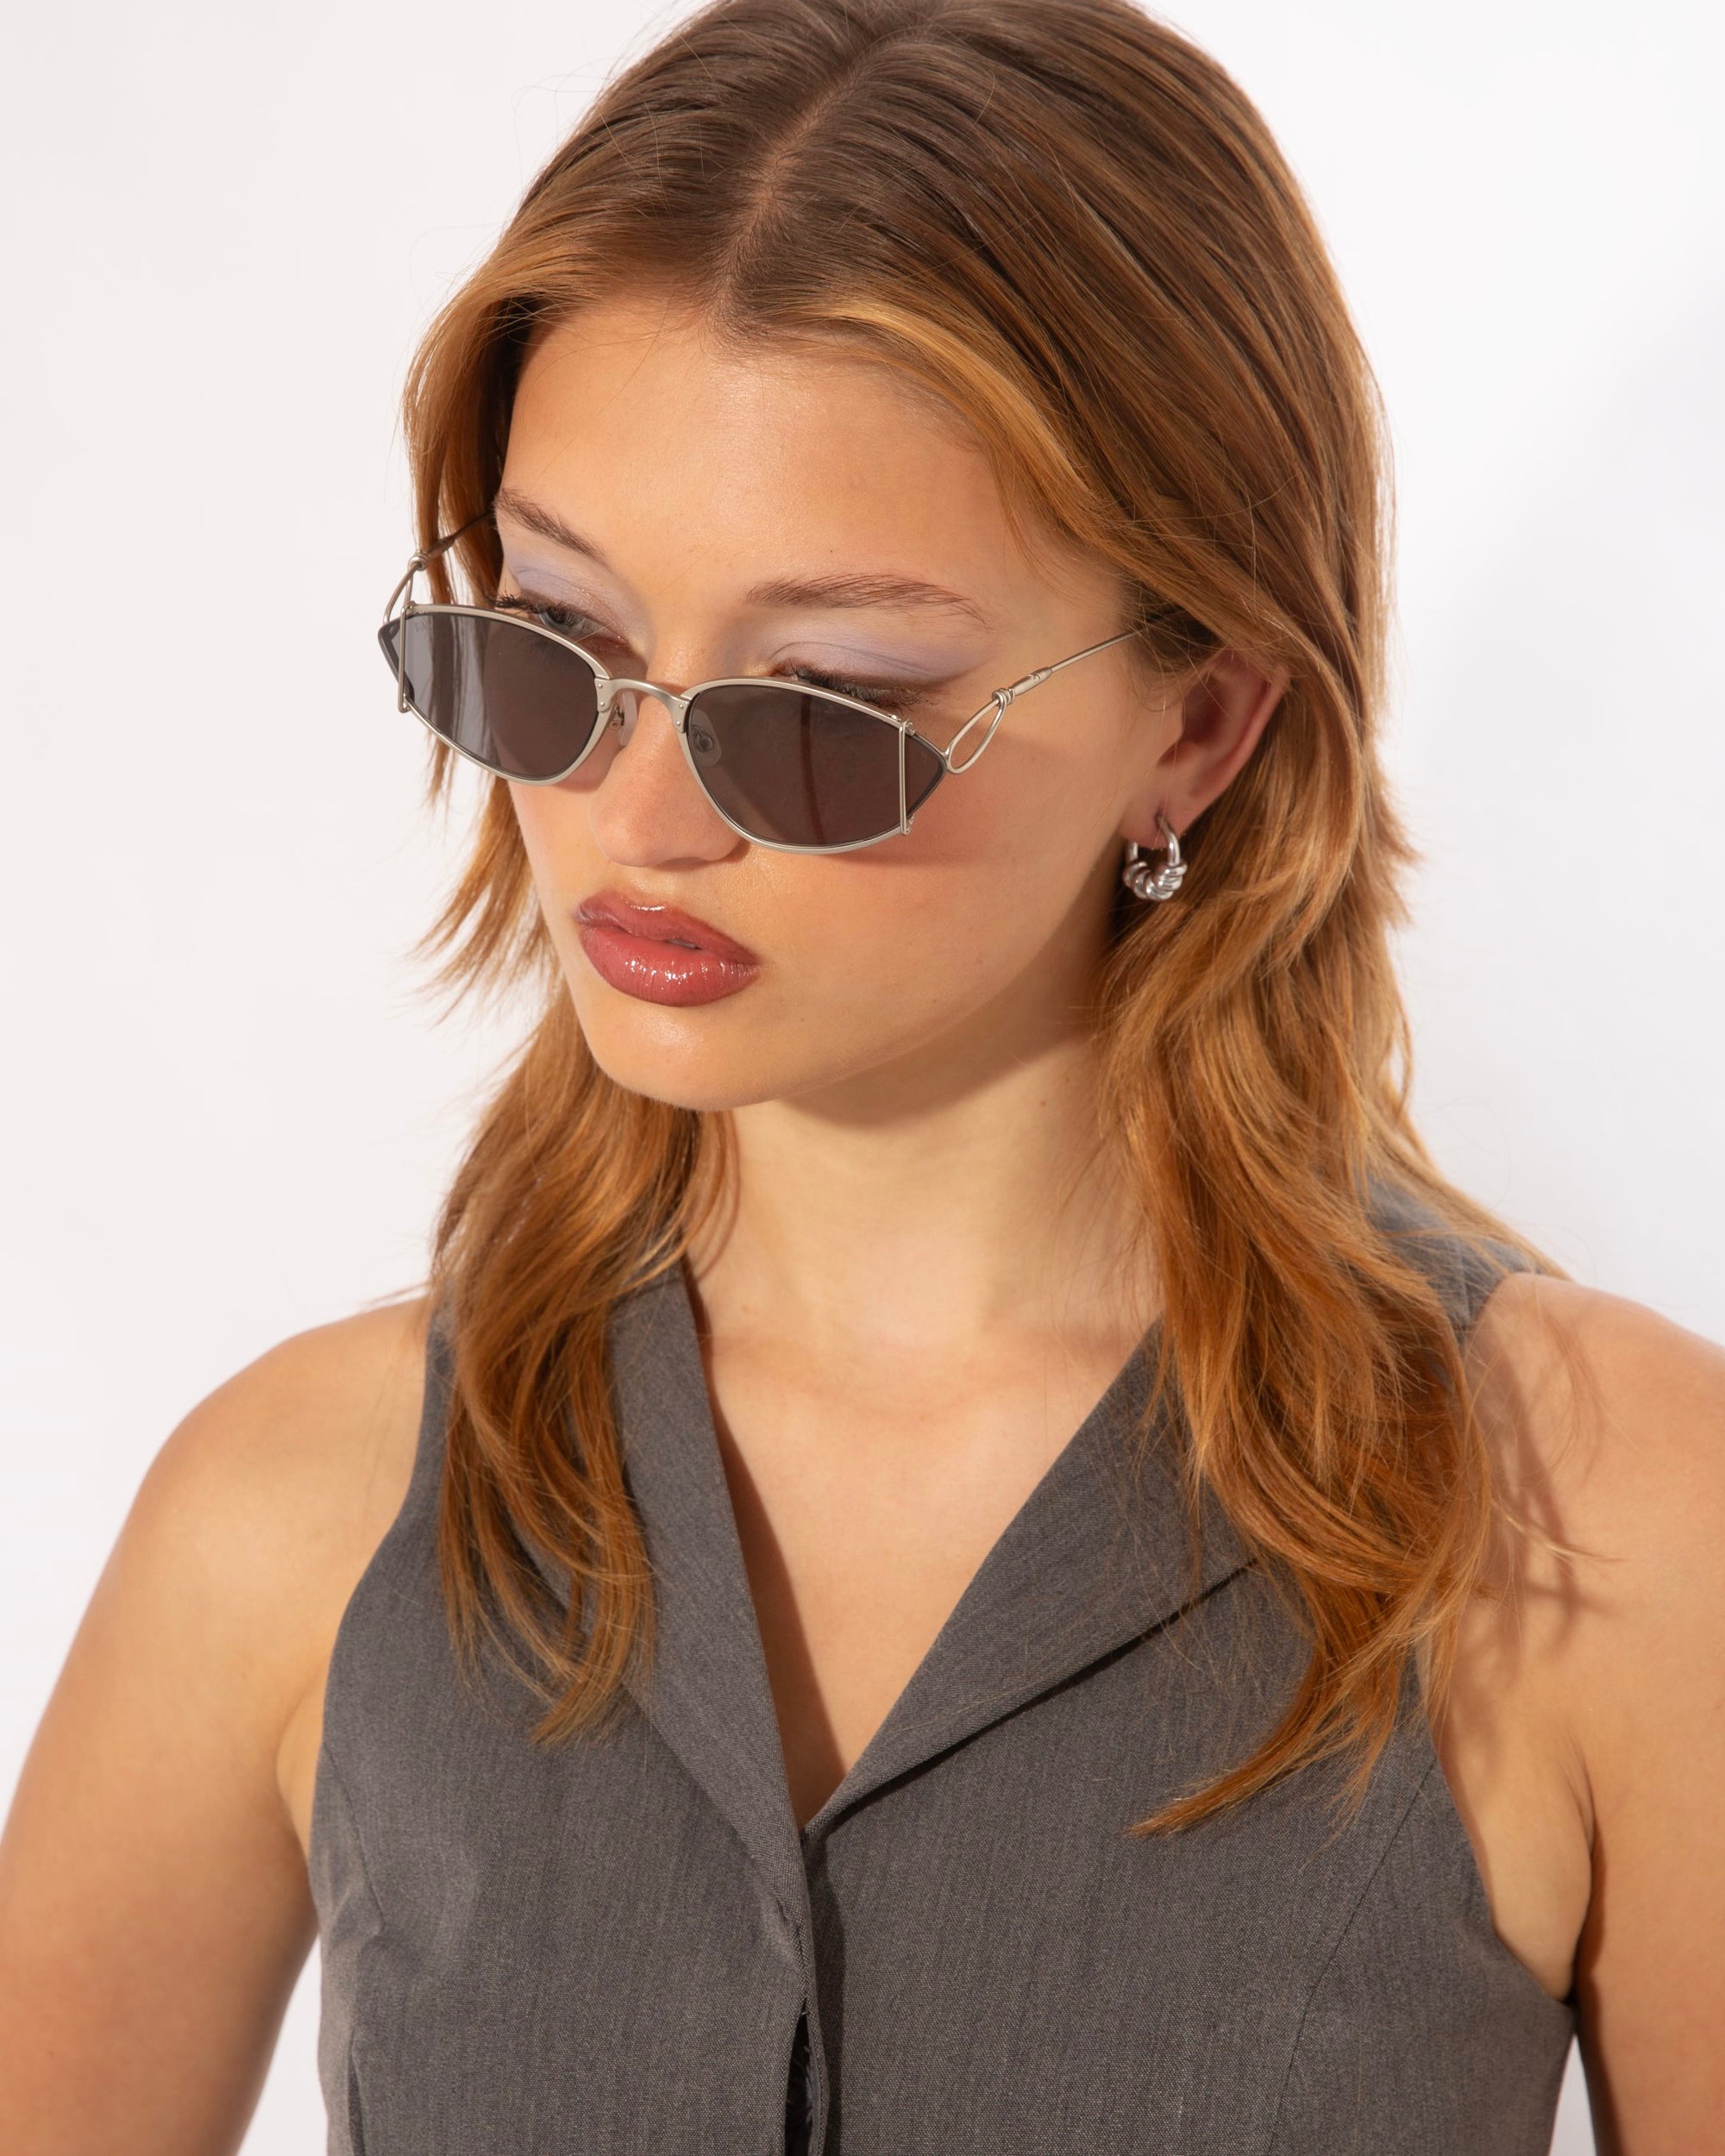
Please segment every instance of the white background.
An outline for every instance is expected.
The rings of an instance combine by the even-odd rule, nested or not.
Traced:
[[[404,956],[444,887],[461,837],[422,815],[420,730],[394,712],[372,631],[411,541],[393,402],[416,335],[616,60],[665,22],[630,0],[521,0],[486,11],[448,0],[304,0],[295,8],[97,3],[14,11],[0,134],[6,238],[3,794],[0,803],[6,1224],[0,1273],[5,1506],[0,1515],[0,1795],[9,1789],[79,1613],[147,1458],[190,1404],[272,1342],[416,1278],[430,1218],[511,1020],[436,1023]],[[1348,0],[1191,0],[1179,17],[1257,96],[1314,195],[1382,377],[1398,440],[1402,601],[1393,761],[1427,860],[1404,961],[1415,1009],[1424,1125],[1446,1169],[1592,1282],[1725,1337],[1725,1105],[1718,954],[1725,753],[1717,630],[1725,455],[1725,132],[1716,124],[1725,14],[1708,0],[1452,0],[1442,9]],[[312,2065],[315,1963],[298,1996],[248,2151],[304,2156],[323,2137]],[[1557,2145],[1570,2156],[1591,2146],[1573,2087]]]

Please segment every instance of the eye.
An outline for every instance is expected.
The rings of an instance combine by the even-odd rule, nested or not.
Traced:
[[[518,613],[580,642],[618,641],[589,616],[557,602],[530,593],[499,594],[490,602],[494,610]]]
[[[858,682],[805,667],[790,667],[781,676],[819,689],[843,695],[898,717],[921,701],[926,701],[926,692],[916,685]]]

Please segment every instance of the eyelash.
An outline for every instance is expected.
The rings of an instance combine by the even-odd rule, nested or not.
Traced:
[[[499,594],[491,600],[492,609],[517,612],[580,641],[584,636],[589,642],[606,640],[607,633],[592,617],[551,601],[524,595]]]
[[[926,691],[911,684],[863,683],[803,667],[794,667],[775,678],[786,679],[845,696],[899,716],[927,699]],[[554,601],[524,594],[499,594],[490,602],[494,609],[518,612],[580,642],[618,641],[591,617]]]

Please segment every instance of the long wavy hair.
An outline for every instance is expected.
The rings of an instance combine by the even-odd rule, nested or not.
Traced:
[[[1177,1401],[1189,1489],[1207,1488],[1299,1614],[1311,1646],[1303,1681],[1258,1748],[1140,1827],[1184,1827],[1319,1757],[1348,1752],[1359,1789],[1393,1728],[1410,1664],[1440,1697],[1461,1611],[1481,1575],[1494,1513],[1492,1479],[1453,1325],[1431,1276],[1372,1202],[1377,1187],[1408,1194],[1443,1226],[1552,1262],[1441,1179],[1409,1123],[1408,1030],[1388,948],[1412,850],[1388,799],[1377,744],[1386,606],[1383,430],[1371,376],[1312,216],[1260,115],[1220,66],[1124,0],[714,0],[618,75],[534,181],[492,251],[440,312],[413,361],[404,405],[422,541],[479,516],[499,487],[516,383],[535,335],[625,287],[674,292],[728,348],[820,348],[882,361],[962,415],[988,454],[1015,530],[1056,531],[1119,569],[1154,661],[1178,671],[1231,649],[1292,677],[1282,707],[1245,768],[1189,834],[1190,871],[1177,904],[1122,912],[1095,1005],[1113,1145],[1166,1288],[1154,1373],[1160,1399]],[[588,1054],[537,908],[505,785],[484,799],[467,868],[421,947],[452,993],[525,985],[540,1015],[487,1105],[440,1213],[428,1282],[454,1349],[438,1555],[453,1634],[469,1665],[489,1641],[536,1689],[541,1744],[597,1727],[652,1629],[651,1575],[620,1463],[606,1335],[618,1299],[681,1257],[712,1198],[715,1121],[620,1089]],[[496,588],[496,531],[480,523],[458,550],[475,591]],[[446,788],[449,755],[438,746],[429,785]]]

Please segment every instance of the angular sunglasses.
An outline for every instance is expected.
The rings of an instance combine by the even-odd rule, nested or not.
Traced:
[[[417,576],[489,511],[412,556],[386,607],[378,641],[397,685],[398,709],[415,713],[434,734],[480,768],[521,784],[555,785],[585,766],[595,785],[609,765],[612,736],[630,730],[643,699],[656,698],[668,710],[693,779],[726,824],[752,843],[784,852],[831,853],[856,849],[911,830],[913,817],[944,779],[975,767],[1012,701],[1063,667],[1138,633],[1123,631],[997,690],[942,750],[896,716],[843,694],[762,675],[707,680],[681,694],[656,683],[613,675],[576,641],[530,616],[489,607],[416,603],[411,590]]]

